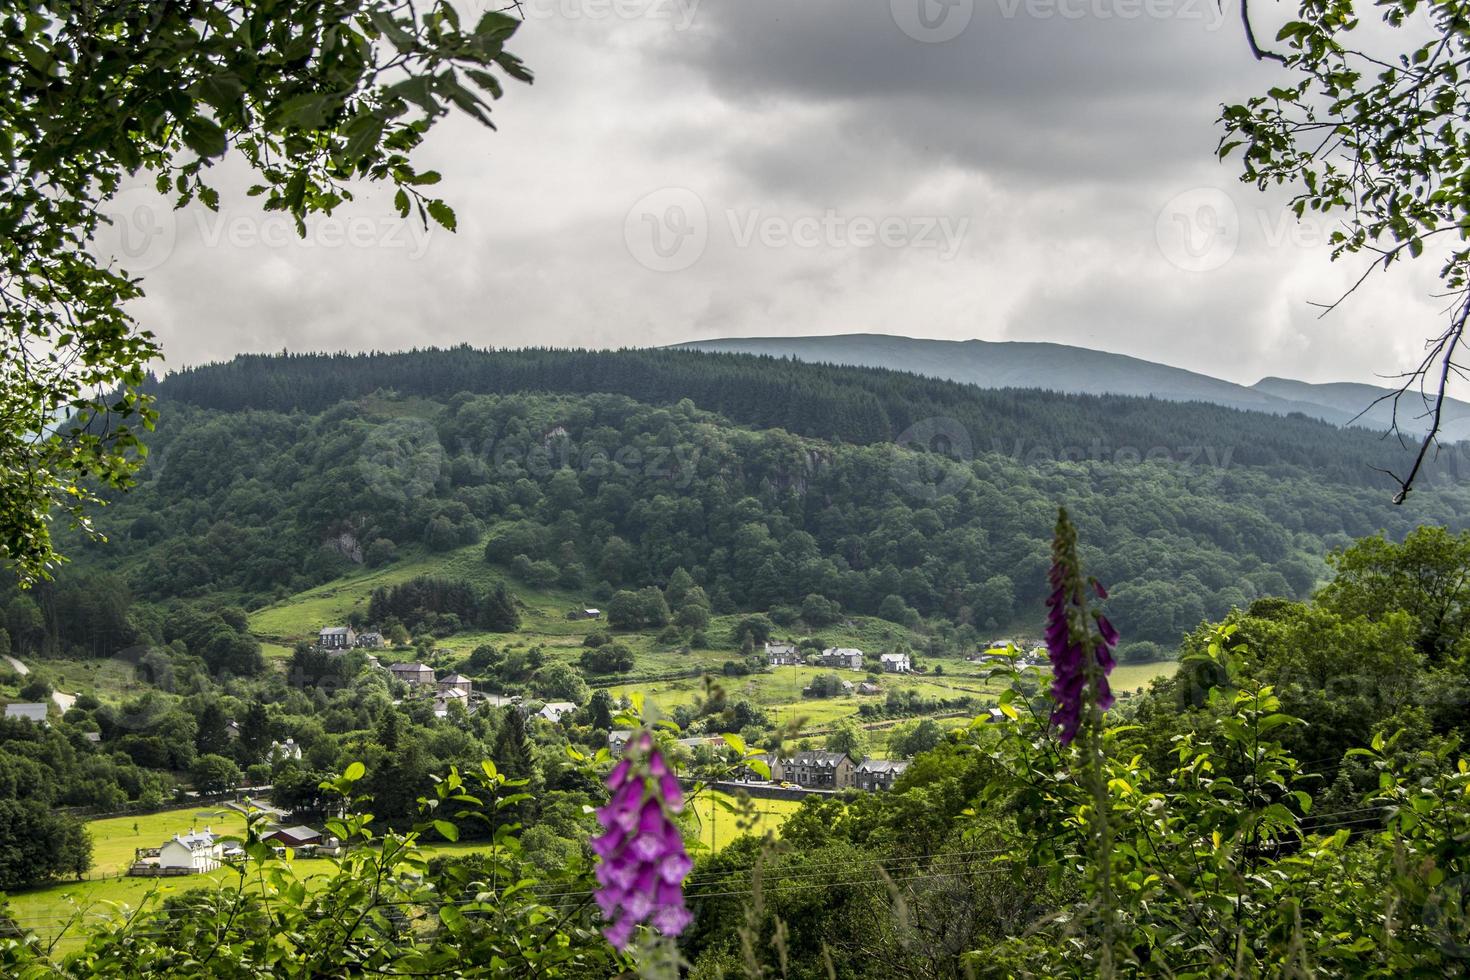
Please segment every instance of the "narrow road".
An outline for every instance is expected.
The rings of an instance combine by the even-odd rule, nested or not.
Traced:
[[[18,675],[25,676],[30,673],[29,668],[19,660],[12,656],[6,655],[3,658]]]

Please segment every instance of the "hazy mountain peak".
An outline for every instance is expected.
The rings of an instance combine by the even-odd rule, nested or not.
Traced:
[[[880,334],[848,334],[823,336],[732,338],[686,342],[680,348],[766,355],[841,365],[888,368],[990,388],[1028,388],[1080,394],[1112,394],[1159,398],[1171,401],[1201,401],[1233,408],[1285,415],[1295,412],[1344,426],[1360,414],[1354,425],[1387,431],[1392,422],[1392,405],[1373,402],[1389,391],[1369,385],[1349,383],[1314,384],[1271,376],[1249,386],[1123,354],[1047,342],[922,339]],[[1445,439],[1470,439],[1470,404],[1451,400],[1445,408]],[[1398,421],[1407,433],[1423,432],[1429,424],[1417,395],[1401,400]]]

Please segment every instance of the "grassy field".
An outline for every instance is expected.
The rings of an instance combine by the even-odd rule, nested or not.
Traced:
[[[234,876],[234,871],[225,869],[204,875],[164,879],[129,878],[112,878],[61,884],[11,895],[8,900],[17,923],[35,932],[44,944],[51,944],[76,915],[81,919],[57,943],[56,950],[60,953],[69,952],[83,942],[80,930],[112,915],[118,905],[134,908],[155,888],[162,898],[217,885]]]
[[[85,927],[112,915],[121,907],[136,908],[153,891],[161,898],[234,883],[237,873],[227,867],[205,875],[157,879],[117,877],[133,860],[135,848],[160,844],[174,834],[208,826],[217,832],[232,834],[244,832],[244,817],[233,810],[182,808],[149,815],[92,820],[86,825],[94,841],[94,875],[113,875],[34,889],[7,897],[18,924],[33,931],[48,945],[59,936],[55,951],[63,954],[79,947]],[[733,796],[705,792],[691,804],[700,845],[719,850],[742,834],[778,833],[782,823],[799,805],[799,801],[753,800],[751,812],[731,812],[718,804],[716,797],[735,805]],[[480,842],[422,844],[422,856],[472,853],[487,846]],[[79,916],[79,923],[61,936],[70,921]],[[309,867],[317,862],[304,862],[303,877],[310,877]],[[320,862],[323,871],[331,866]]]
[[[243,835],[245,828],[244,815],[232,809],[188,807],[146,815],[106,818],[88,822],[87,828],[93,842],[93,875],[121,874],[132,863],[136,847],[157,847],[176,834],[185,834],[192,830],[209,828],[217,834]]]
[[[724,793],[701,793],[694,801],[691,808],[697,818],[698,838],[703,847],[718,851],[745,833],[760,837],[768,832],[778,835],[783,822],[801,806],[800,800],[752,799],[749,812],[740,808],[735,798]],[[736,811],[732,812],[721,805],[721,801],[736,806]]]

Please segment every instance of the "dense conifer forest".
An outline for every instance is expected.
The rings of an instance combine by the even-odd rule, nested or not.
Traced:
[[[1364,430],[1346,430],[1302,416],[1280,417],[1207,405],[1125,397],[1064,395],[1022,390],[990,390],[888,370],[817,365],[767,357],[678,350],[567,351],[563,350],[483,350],[465,347],[399,353],[242,355],[228,362],[183,369],[150,387],[163,398],[213,409],[319,412],[340,401],[384,390],[442,400],[460,393],[622,394],[650,404],[672,404],[685,398],[740,425],[862,445],[892,441],[929,419],[954,419],[970,440],[969,450],[1054,458],[1071,454],[1162,451],[1175,459],[1188,459],[1195,448],[1210,447],[1243,465],[1302,468],[1346,484],[1392,486],[1378,471],[1409,459],[1413,446]],[[1458,456],[1447,449],[1436,470],[1443,480],[1457,475]]]

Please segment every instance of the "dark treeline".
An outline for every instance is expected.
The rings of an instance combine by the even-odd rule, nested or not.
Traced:
[[[339,402],[385,390],[440,400],[462,392],[493,394],[520,392],[624,394],[650,404],[671,404],[685,398],[741,424],[864,445],[904,438],[916,424],[932,419],[953,419],[964,432],[915,433],[927,442],[931,434],[968,442],[973,452],[1050,456],[1160,450],[1180,459],[1205,446],[1243,465],[1304,468],[1340,482],[1385,487],[1392,485],[1378,469],[1402,468],[1414,448],[1365,430],[1343,429],[1301,416],[1280,417],[1208,405],[1116,396],[1065,395],[1037,390],[990,390],[888,370],[809,364],[770,357],[676,350],[571,351],[547,350],[493,351],[463,347],[394,353],[242,355],[230,361],[181,370],[152,387],[165,398],[214,409],[319,412]],[[1430,481],[1455,478],[1460,455],[1442,454],[1430,475]]]
[[[376,589],[371,596],[368,617],[373,624],[384,624],[395,620],[415,632],[422,627],[451,633],[463,626],[476,626],[493,631],[508,632],[516,628],[519,618],[512,598],[502,582],[487,595],[481,595],[469,582],[421,576],[398,585]]]

